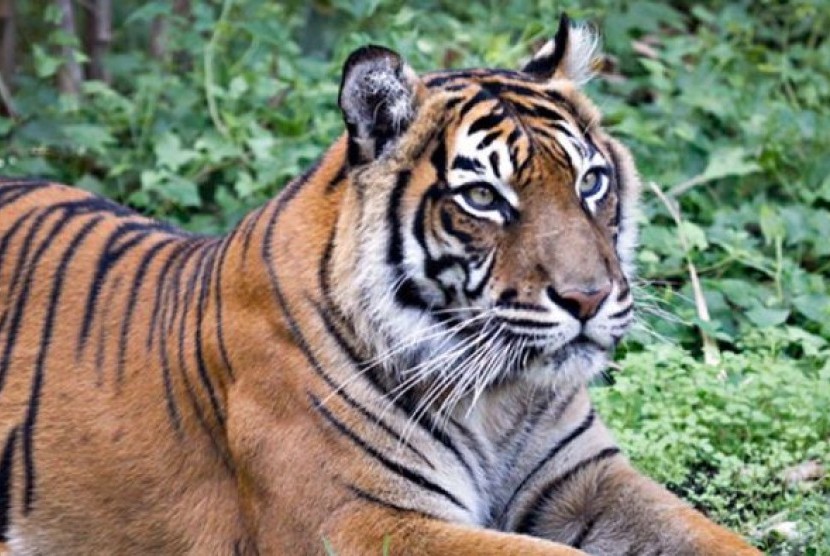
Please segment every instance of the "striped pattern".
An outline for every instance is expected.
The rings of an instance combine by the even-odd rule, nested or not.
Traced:
[[[623,460],[590,405],[583,383],[605,365],[607,353],[631,323],[631,295],[620,261],[630,255],[623,240],[637,184],[624,150],[598,128],[598,117],[584,98],[523,73],[496,69],[432,73],[423,79],[432,116],[417,117],[371,152],[354,153],[355,137],[345,137],[311,169],[288,185],[278,198],[248,216],[226,237],[206,237],[185,233],[78,190],[43,182],[5,181],[0,186],[0,525],[3,539],[23,544],[36,536],[9,532],[61,526],[38,517],[65,504],[62,478],[42,461],[54,462],[62,449],[71,463],[85,461],[69,447],[106,429],[152,451],[143,428],[152,428],[170,464],[233,487],[260,467],[237,459],[243,440],[228,439],[234,415],[229,395],[257,384],[278,384],[271,410],[286,412],[273,422],[306,419],[307,451],[329,447],[337,470],[309,480],[307,464],[279,470],[270,477],[296,473],[305,483],[330,482],[337,489],[331,500],[349,500],[397,513],[549,537],[549,516],[561,500],[574,496],[585,477],[608,472]],[[567,296],[573,283],[589,289],[606,279],[611,293],[594,315],[582,319]],[[563,541],[581,545],[596,538],[604,519],[598,514]],[[595,169],[606,180],[601,194],[588,198],[579,190],[581,177]],[[128,456],[113,459],[114,470],[142,473],[140,450],[122,448]],[[235,533],[217,545],[235,553],[252,552],[250,539]],[[67,428],[58,426],[61,392],[74,397],[66,402]],[[176,482],[142,474],[151,491]],[[158,517],[161,530],[173,525]]]

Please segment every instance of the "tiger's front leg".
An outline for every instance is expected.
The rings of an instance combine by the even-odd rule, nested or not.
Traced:
[[[364,504],[344,507],[325,527],[326,535],[334,552],[340,556],[361,556],[367,554],[380,554],[383,546],[388,546],[390,554],[398,556],[441,556],[445,555],[464,556],[579,556],[587,553],[559,543],[521,535],[465,526],[429,518],[414,513],[389,511]]]
[[[737,535],[711,521],[664,488],[635,470],[616,446],[612,437],[593,411],[587,391],[578,394],[564,413],[558,436],[547,439],[546,445],[552,447],[541,457],[535,458],[533,467],[526,473],[503,508],[499,528],[553,540],[579,548],[593,555],[651,554],[713,556],[755,555],[760,553]]]
[[[709,520],[662,487],[638,473],[620,456],[582,474],[567,487],[550,490],[537,508],[534,516],[521,524],[521,528],[532,534],[563,541],[579,547],[591,554],[661,554],[715,556],[755,555],[761,553],[735,534]]]

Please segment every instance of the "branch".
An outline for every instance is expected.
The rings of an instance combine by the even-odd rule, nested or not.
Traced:
[[[0,103],[10,118],[17,118],[18,114],[12,97],[11,92],[6,84],[2,74],[0,74]]]
[[[14,118],[18,115],[8,83],[11,83],[15,69],[16,33],[16,14],[13,0],[0,0],[0,109],[10,117]]]
[[[75,56],[75,48],[70,45],[61,46],[61,50],[64,61],[58,74],[58,81],[60,92],[75,96],[79,95],[81,89],[82,77],[81,68]],[[74,10],[71,0],[55,0],[61,14],[60,28],[65,32],[67,36],[77,37],[76,30]]]
[[[111,0],[94,0],[93,4],[87,7],[86,38],[85,42],[89,58],[88,74],[90,78],[109,82],[109,76],[104,62],[112,41],[112,9]]]
[[[678,229],[678,237],[686,260],[689,277],[693,292],[698,318],[704,322],[711,322],[711,318],[696,268],[692,261],[689,247],[682,229],[682,218],[679,206],[662,191],[656,183],[648,181],[648,185],[668,210]],[[708,365],[715,366],[720,363],[720,352],[716,342],[701,328],[700,333],[703,346],[704,362]]]

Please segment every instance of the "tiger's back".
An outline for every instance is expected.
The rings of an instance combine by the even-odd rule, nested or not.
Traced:
[[[0,438],[4,446],[0,462],[0,529],[15,552],[26,553],[25,537],[39,537],[43,522],[62,523],[55,531],[86,531],[91,553],[99,540],[111,550],[113,533],[89,524],[117,522],[123,529],[121,553],[158,549],[182,551],[198,548],[201,528],[225,532],[228,539],[242,538],[238,521],[223,516],[239,515],[235,480],[221,429],[225,413],[221,373],[208,373],[221,353],[181,349],[195,337],[215,336],[216,298],[206,299],[208,285],[218,279],[223,240],[194,236],[140,216],[124,208],[79,190],[49,183],[12,181],[0,183]],[[54,535],[38,549],[58,553],[63,541]],[[41,525],[29,529],[27,515],[36,507]],[[83,504],[67,504],[81,492],[87,497]],[[195,539],[190,546],[181,543],[184,538]]]

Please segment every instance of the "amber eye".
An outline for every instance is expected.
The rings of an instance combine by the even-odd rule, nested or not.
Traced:
[[[481,210],[494,210],[497,199],[497,195],[488,185],[474,185],[462,193],[464,200],[472,207]]]

